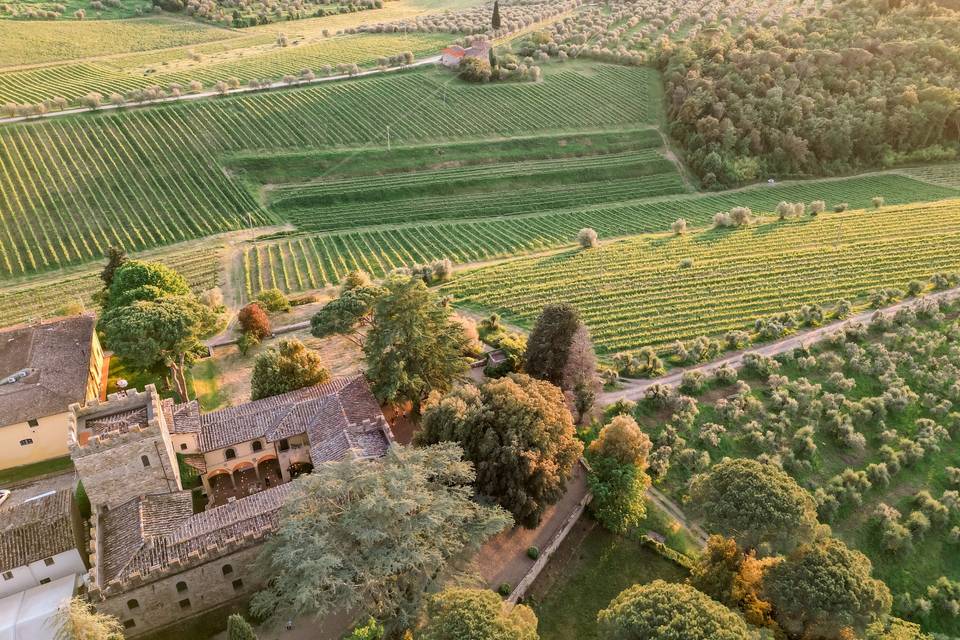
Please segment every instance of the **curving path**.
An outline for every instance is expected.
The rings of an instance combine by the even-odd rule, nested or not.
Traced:
[[[603,393],[599,399],[599,404],[605,406],[622,399],[637,401],[642,399],[647,389],[654,384],[664,384],[672,386],[679,386],[683,373],[693,370],[698,370],[708,374],[727,364],[737,368],[741,367],[745,352],[755,352],[767,356],[774,356],[807,343],[816,342],[850,322],[867,322],[878,310],[871,309],[817,328],[805,330],[779,341],[758,346],[749,350],[739,351],[720,359],[704,364],[674,370],[661,377],[645,380],[632,380],[625,383],[625,388]],[[882,314],[889,315],[904,307],[911,306],[920,300],[929,299],[934,300],[960,296],[960,287],[930,293],[920,298],[911,298],[879,310]]]

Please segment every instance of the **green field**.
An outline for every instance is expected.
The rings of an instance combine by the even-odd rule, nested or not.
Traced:
[[[621,591],[635,584],[643,584],[659,579],[671,582],[682,582],[686,577],[685,571],[634,540],[612,535],[598,526],[586,531],[588,524],[584,521],[575,528],[532,588],[528,604],[534,608],[539,620],[538,630],[542,640],[589,640],[597,638],[596,615]]]
[[[237,33],[229,30],[211,26],[190,20],[163,16],[125,20],[97,21],[77,21],[72,18],[50,21],[0,20],[0,42],[9,43],[0,50],[0,67],[35,64],[198,44],[235,37]]]
[[[829,206],[845,201],[854,207],[869,207],[872,196],[881,195],[892,205],[956,197],[960,192],[895,175],[872,175],[847,179],[800,182],[711,194],[681,195],[531,215],[462,221],[413,224],[316,235],[301,235],[264,242],[248,248],[244,260],[248,294],[275,286],[291,292],[338,283],[347,272],[359,268],[379,276],[394,268],[446,258],[462,264],[560,248],[574,244],[577,232],[586,226],[596,229],[602,239],[666,230],[680,216],[692,226],[706,226],[715,212],[746,205],[758,213],[771,213],[780,201],[806,201],[825,199]],[[497,207],[500,199],[509,205],[513,196],[499,196],[485,207]],[[615,260],[607,267],[611,273],[617,271]],[[551,197],[549,190],[540,197]]]
[[[797,309],[805,303],[827,303],[861,297],[880,287],[904,287],[912,279],[926,280],[936,272],[960,270],[960,200],[935,204],[890,207],[761,224],[743,229],[705,229],[681,237],[665,234],[614,241],[593,250],[573,250],[547,256],[522,259],[461,274],[446,289],[457,303],[503,313],[506,318],[529,326],[546,303],[566,300],[578,307],[600,352],[610,353],[648,345],[662,347],[674,341],[746,328],[756,318]],[[683,267],[680,260],[693,260],[692,266]]]
[[[656,122],[660,115],[656,72],[605,65],[571,65],[548,73],[544,82],[479,86],[463,83],[440,71],[426,70],[290,90],[160,106],[149,109],[79,116],[0,128],[0,278],[38,272],[99,258],[109,244],[118,244],[130,252],[272,221],[249,193],[223,171],[218,154],[253,150],[375,145],[385,145],[387,124],[394,143],[500,136],[581,128],[619,128]]]
[[[93,91],[107,96],[115,92],[122,94],[152,86],[180,85],[185,93],[191,81],[201,82],[209,91],[217,82],[235,78],[245,84],[251,80],[278,81],[286,75],[298,76],[303,69],[311,69],[319,76],[324,65],[335,66],[342,63],[355,63],[361,66],[373,66],[381,56],[389,57],[409,50],[419,57],[435,54],[450,38],[442,34],[409,34],[366,34],[339,36],[315,44],[283,48],[273,46],[261,47],[245,55],[220,60],[216,57],[157,64],[154,57],[135,57],[57,65],[0,73],[0,103],[35,103],[58,96],[73,102]]]
[[[86,309],[96,309],[92,296],[102,288],[103,284],[99,277],[101,268],[97,265],[69,271],[54,278],[49,276],[33,277],[20,282],[6,284],[0,291],[0,327],[40,318],[58,315],[67,307],[81,306]],[[183,248],[162,250],[145,254],[143,258],[165,264],[181,273],[198,293],[222,284],[224,276],[219,257],[224,245],[220,242],[211,241]]]

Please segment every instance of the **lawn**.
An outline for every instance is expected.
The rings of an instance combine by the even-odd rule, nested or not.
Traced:
[[[661,579],[672,582],[685,580],[686,571],[638,542],[611,534],[585,517],[572,531],[532,588],[527,601],[534,609],[539,619],[539,632],[542,640],[589,640],[597,638],[596,615],[621,591],[635,584]]]
[[[68,456],[61,457],[21,466],[0,470],[0,488],[7,488],[12,483],[27,480],[48,474],[71,470],[73,467],[72,459]]]

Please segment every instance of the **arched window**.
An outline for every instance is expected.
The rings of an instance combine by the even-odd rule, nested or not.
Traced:
[[[141,459],[142,464],[145,468],[150,466],[150,461],[148,457],[149,456],[143,455],[142,454]]]
[[[177,592],[181,593],[187,591],[187,584],[183,581],[181,581],[176,584],[176,588]]]
[[[252,449],[255,453],[256,452],[262,451],[263,447],[262,443],[258,440],[252,443]]]
[[[236,456],[235,450],[231,448],[230,448],[225,451],[225,458],[229,460],[235,458]]]
[[[228,564],[227,564],[222,567],[222,572],[224,576],[226,576],[232,573],[233,571],[232,565]]]
[[[131,599],[127,601],[127,606],[129,610],[134,610],[140,607],[137,599]]]

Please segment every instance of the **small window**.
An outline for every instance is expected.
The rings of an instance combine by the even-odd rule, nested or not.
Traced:
[[[132,619],[128,619],[123,622],[123,625],[125,629],[131,629],[135,627],[136,625],[135,621]]]
[[[180,449],[183,450],[187,450],[188,447],[186,443],[181,443],[180,445]]]
[[[222,572],[224,576],[226,576],[232,573],[233,571],[232,565],[228,564],[227,564],[222,567]]]
[[[51,578],[47,577],[40,580],[39,579],[39,584],[46,584],[51,582]]]
[[[48,557],[44,559],[44,562],[45,566],[51,566],[55,564],[55,561],[53,557]]]
[[[263,450],[263,446],[261,442],[259,441],[254,441],[252,444],[252,451],[254,452],[258,452]]]
[[[243,583],[242,579],[236,579],[232,581],[232,586],[235,591],[239,590],[243,588]]]
[[[289,442],[287,439],[281,439],[279,442],[279,450],[281,451],[285,451],[289,450],[290,447]]]
[[[230,448],[225,451],[225,457],[227,460],[234,459],[236,456],[234,449]]]
[[[33,444],[34,442],[32,438],[26,438],[19,441],[20,446],[28,446]]]
[[[38,428],[39,426],[39,421],[36,419],[32,419],[28,420],[28,426],[31,428]]]
[[[127,606],[129,610],[134,610],[138,608],[139,608],[139,603],[137,599],[131,599],[127,601]]]
[[[5,581],[12,580],[14,576],[12,571],[5,571],[7,572],[3,572],[2,576]]]
[[[191,605],[189,600],[188,598],[179,601],[179,605],[181,609],[189,609]]]
[[[150,467],[150,461],[147,455],[141,455],[141,460],[143,467]]]
[[[178,593],[186,592],[188,588],[186,583],[183,581],[181,581],[176,584],[176,589]]]

